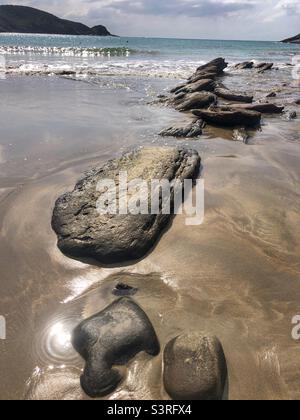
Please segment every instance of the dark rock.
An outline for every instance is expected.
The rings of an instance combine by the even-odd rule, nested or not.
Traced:
[[[201,72],[205,71],[207,72],[211,70],[213,68],[217,69],[216,70],[217,75],[222,75],[224,70],[226,69],[228,65],[225,60],[224,58],[217,58],[206,64],[201,66],[197,69],[197,72]]]
[[[187,85],[186,81],[185,83],[183,83],[179,85],[178,85],[174,88],[170,90],[170,93],[176,93],[182,89]]]
[[[193,85],[198,82],[205,80],[213,80],[217,77],[216,73],[209,73],[205,72],[203,73],[197,73],[190,78],[189,78],[187,82],[181,84],[170,90],[170,93],[176,93],[181,91],[185,91],[185,87],[187,90],[189,87],[189,85],[193,84]]]
[[[81,384],[83,389],[87,395],[93,398],[100,397],[110,394],[118,385],[122,379],[122,375],[114,366],[126,365],[129,361],[139,353],[144,351],[153,356],[159,355],[160,347],[156,334],[152,325],[146,314],[134,301],[129,298],[121,298],[113,303],[101,312],[90,318],[84,321],[74,330],[72,338],[72,343],[75,349],[83,358],[87,362],[81,380]]]
[[[232,109],[243,109],[251,111],[255,111],[259,112],[263,114],[275,114],[282,113],[284,109],[284,107],[282,106],[278,106],[274,104],[270,103],[255,103],[253,104],[243,104],[239,105],[235,104],[236,105],[230,105],[231,110]]]
[[[191,93],[204,91],[213,92],[216,86],[214,80],[210,79],[203,79],[203,80],[196,81],[198,82],[188,84],[183,87],[176,92],[181,93]]]
[[[138,290],[137,288],[134,288],[130,286],[123,283],[118,283],[114,289],[113,290],[113,294],[116,296],[132,296],[136,294]]]
[[[176,93],[176,95],[169,100],[169,103],[176,106],[177,105],[179,105],[188,95],[184,92],[180,92],[182,93]],[[199,94],[201,94],[200,91]]]
[[[246,95],[242,94],[235,93],[230,91],[226,89],[221,88],[217,88],[216,90],[215,88],[215,94],[221,98],[231,101],[241,102],[248,103],[252,103],[253,101],[253,96]]]
[[[217,76],[216,72],[205,72],[201,73],[199,72],[194,75],[189,79],[188,80],[188,84],[197,82],[201,80],[207,79],[211,79],[214,80]]]
[[[266,72],[264,71],[270,70],[272,69],[274,64],[272,63],[260,63],[256,65],[255,68],[261,73]]]
[[[168,137],[187,138],[193,138],[201,135],[202,133],[202,127],[203,123],[200,119],[196,121],[191,123],[185,126],[181,127],[171,127],[162,131],[158,134],[164,137]]]
[[[254,62],[253,62],[245,61],[247,62],[240,63],[235,66],[236,69],[244,70],[245,69],[253,69],[254,65]]]
[[[141,179],[147,182],[150,190],[150,180],[155,179],[166,179],[170,181],[196,178],[199,172],[201,159],[196,151],[183,149],[169,148],[141,148],[134,152],[125,154],[122,158],[111,161],[102,167],[90,171],[85,178],[78,182],[73,191],[64,195],[57,200],[53,213],[52,226],[58,237],[58,245],[61,251],[68,256],[78,259],[93,259],[102,264],[117,264],[139,259],[145,256],[156,243],[164,229],[169,226],[173,216],[162,212],[158,215],[146,214],[119,214],[118,209],[116,214],[99,214],[97,207],[97,200],[105,201],[108,191],[98,190],[98,182],[109,179],[118,182],[120,172],[127,171],[128,181]],[[171,204],[172,206],[174,191],[171,187]],[[151,193],[147,198],[152,201]]]
[[[300,105],[300,99],[299,99],[295,101],[296,106],[297,105]]]
[[[174,99],[174,104],[177,110],[183,112],[191,110],[197,108],[202,109],[200,108],[205,108],[211,105],[212,104],[216,104],[217,100],[217,96],[212,93],[208,92],[197,92],[192,94],[186,95],[185,93],[182,97],[178,96]]]
[[[277,96],[277,93],[276,92],[272,92],[270,93],[265,97],[268,98],[273,98]]]
[[[192,83],[192,82],[206,78],[217,79],[215,78],[220,77],[223,75],[223,71],[220,73],[217,66],[212,66],[214,65],[204,68],[206,69],[201,70],[197,70],[188,80],[188,82]],[[205,77],[205,75],[212,75],[212,77]]]
[[[297,115],[296,111],[292,111],[288,113],[288,119],[291,120],[298,118],[297,117]]]
[[[255,127],[260,125],[261,121],[261,114],[257,112],[239,109],[235,110],[225,110],[217,108],[214,108],[209,110],[194,110],[193,114],[202,119],[208,123],[219,126],[230,127],[236,127],[240,126],[249,127]]]
[[[163,375],[164,385],[166,390],[172,399],[177,400],[221,400],[224,394],[227,376],[227,368],[225,356],[220,341],[215,337],[195,333],[177,337],[168,343],[164,352],[164,370]]]
[[[74,76],[76,75],[76,71],[70,70],[51,70],[51,74],[52,73],[58,76]]]

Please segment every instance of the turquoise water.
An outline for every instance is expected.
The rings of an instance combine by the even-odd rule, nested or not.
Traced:
[[[283,44],[279,42],[233,41],[174,39],[145,38],[64,36],[42,35],[0,34],[0,53],[6,57],[9,64],[26,66],[35,69],[49,64],[55,68],[74,68],[81,71],[83,67],[93,68],[96,72],[141,75],[150,74],[162,77],[175,76],[182,77],[198,65],[218,56],[223,56],[232,64],[246,60],[271,61],[280,66],[290,64],[294,56],[300,54],[300,45]]]
[[[150,38],[98,37],[70,36],[7,34],[2,34],[0,37],[0,45],[11,46],[22,46],[80,48],[126,48],[134,50],[142,55],[153,54],[157,53],[166,56],[172,55],[179,56],[201,56],[206,59],[222,54],[232,60],[243,58],[250,58],[259,59],[269,57],[279,61],[284,59],[300,51],[300,46],[275,42],[242,41],[202,40],[178,39]]]

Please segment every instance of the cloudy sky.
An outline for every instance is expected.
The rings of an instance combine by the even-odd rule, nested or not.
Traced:
[[[300,0],[20,0],[16,1],[0,0],[0,4],[16,4],[33,6],[53,13],[61,17],[74,20],[78,20],[89,25],[103,24],[107,26],[111,32],[119,35],[132,36],[174,37],[185,38],[228,39],[277,40],[300,33]]]

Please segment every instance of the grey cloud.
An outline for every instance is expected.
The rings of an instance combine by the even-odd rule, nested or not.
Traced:
[[[237,12],[251,9],[254,7],[254,3],[247,1],[233,1],[231,2],[204,0],[138,0],[126,0],[122,1],[115,1],[108,5],[103,7],[120,12],[131,14],[138,14],[158,16],[176,16],[201,17],[224,16]]]

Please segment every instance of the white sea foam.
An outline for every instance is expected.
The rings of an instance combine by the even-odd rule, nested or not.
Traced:
[[[183,79],[188,77],[203,62],[199,61],[190,61],[182,60],[178,61],[168,60],[118,60],[87,61],[73,61],[75,62],[54,61],[50,63],[46,61],[34,61],[12,62],[9,63],[6,70],[6,74],[21,75],[48,75],[52,76],[59,75],[79,78],[91,76],[135,76]]]

